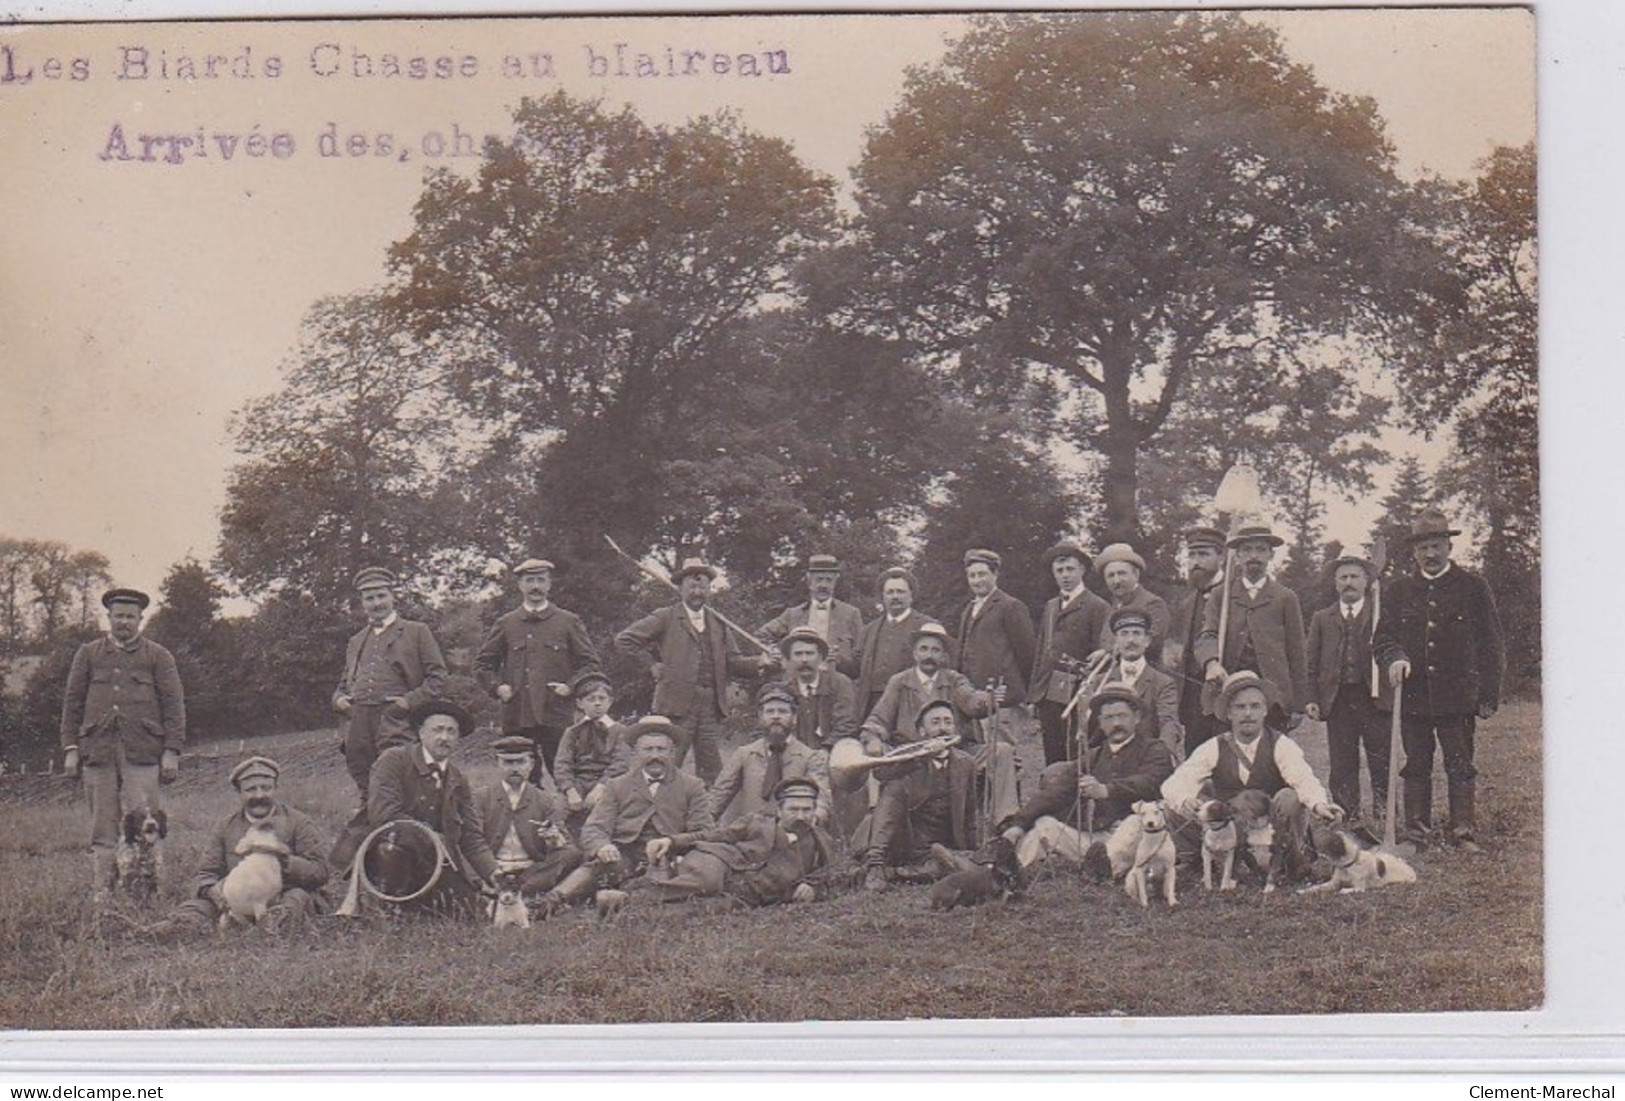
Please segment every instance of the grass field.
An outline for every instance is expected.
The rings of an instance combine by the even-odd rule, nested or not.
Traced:
[[[28,777],[0,780],[0,1027],[41,1029],[324,1026],[1024,1017],[1087,1015],[1269,1014],[1528,1009],[1542,1002],[1541,737],[1539,705],[1517,702],[1479,729],[1481,856],[1431,851],[1417,856],[1418,885],[1362,895],[1299,897],[1290,893],[1205,895],[1197,879],[1181,877],[1179,909],[1142,911],[1116,887],[1084,887],[1071,874],[1040,877],[1023,903],[932,914],[922,888],[850,894],[807,906],[718,914],[676,906],[631,912],[609,927],[578,911],[523,931],[419,921],[325,919],[308,931],[273,940],[252,931],[170,947],[102,937],[88,898],[84,815],[76,788],[64,778]],[[234,744],[192,757],[165,797],[172,824],[163,892],[176,900],[209,828],[237,805],[224,773],[238,754]],[[284,762],[283,795],[335,826],[347,815],[351,793],[330,732],[262,740],[250,747]],[[1300,741],[1324,778],[1324,731],[1307,723]],[[472,739],[460,752],[479,757]]]

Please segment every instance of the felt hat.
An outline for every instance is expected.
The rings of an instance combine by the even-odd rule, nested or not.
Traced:
[[[1103,574],[1108,565],[1119,562],[1123,562],[1133,565],[1142,575],[1146,568],[1145,560],[1128,543],[1114,543],[1103,548],[1093,562],[1096,572]]]
[[[977,563],[988,565],[995,573],[1002,567],[1002,557],[995,551],[983,548],[967,550],[963,557],[963,564],[966,569]]]
[[[393,588],[397,583],[397,578],[392,572],[381,567],[366,567],[357,572],[353,581],[354,588],[359,591],[364,591],[371,588]]]
[[[1434,537],[1453,537],[1461,534],[1461,530],[1451,528],[1448,521],[1442,512],[1436,509],[1429,509],[1422,512],[1412,523],[1411,530],[1406,539],[1407,546]]]
[[[822,658],[827,658],[829,653],[829,644],[818,631],[810,626],[804,625],[793,629],[779,642],[779,648],[782,654],[787,658],[793,644],[799,642],[810,642],[816,645]]]
[[[1099,690],[1093,694],[1090,701],[1092,709],[1096,715],[1105,704],[1113,702],[1127,703],[1138,713],[1143,713],[1146,709],[1145,700],[1132,688],[1120,682],[1108,682]]]
[[[665,735],[675,743],[679,740],[676,726],[670,718],[659,715],[646,715],[628,728],[625,738],[628,744],[635,744],[640,737],[649,733],[660,733]]]
[[[910,635],[910,648],[922,638],[927,637],[934,638],[942,642],[945,647],[951,647],[953,641],[946,628],[940,623],[933,620],[928,620],[917,627]]]
[[[150,605],[150,597],[144,592],[131,588],[113,588],[104,593],[101,598],[101,602],[105,608],[111,609],[115,603],[134,603],[143,611]]]
[[[1253,688],[1262,691],[1268,704],[1273,705],[1278,701],[1278,693],[1274,683],[1250,670],[1241,670],[1226,677],[1220,690],[1216,705],[1216,713],[1222,716],[1226,713],[1235,695],[1246,689]]]
[[[925,703],[916,715],[915,722],[916,731],[923,728],[925,717],[930,713],[937,710],[946,709],[955,713],[957,724],[957,711],[952,702],[948,700],[939,699]]]
[[[1346,565],[1352,565],[1360,567],[1368,577],[1375,576],[1375,568],[1373,563],[1366,558],[1356,555],[1341,555],[1331,563],[1331,572],[1335,574],[1338,569]]]
[[[474,720],[470,712],[451,700],[443,698],[426,700],[412,708],[409,714],[409,723],[414,730],[420,729],[424,722],[429,718],[436,715],[448,715],[456,721],[460,736],[466,736],[473,731]]]
[[[234,767],[229,774],[229,780],[234,787],[240,788],[244,781],[255,776],[270,778],[273,782],[279,778],[280,766],[273,760],[267,757],[256,755],[243,760]]]
[[[1071,541],[1062,541],[1052,546],[1044,553],[1043,560],[1046,566],[1052,565],[1058,559],[1068,557],[1077,559],[1086,571],[1091,567],[1092,561],[1089,555],[1078,543]]]
[[[528,558],[512,570],[515,577],[521,576],[532,573],[550,573],[556,568],[552,562],[544,558]]]
[[[1284,539],[1277,535],[1266,525],[1244,525],[1234,530],[1226,545],[1231,548],[1236,548],[1245,542],[1258,541],[1263,541],[1274,547],[1281,547],[1284,543]]]
[[[696,557],[691,557],[683,560],[672,580],[679,582],[691,575],[703,575],[709,580],[715,581],[718,572],[711,564],[702,558]]]

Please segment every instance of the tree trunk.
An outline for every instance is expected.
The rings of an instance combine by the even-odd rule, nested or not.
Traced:
[[[1100,448],[1107,461],[1103,482],[1103,492],[1105,503],[1105,534],[1101,542],[1127,542],[1138,545],[1141,534],[1137,504],[1137,467],[1138,443],[1129,432],[1109,428]]]

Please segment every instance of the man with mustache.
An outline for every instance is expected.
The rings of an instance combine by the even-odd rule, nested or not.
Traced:
[[[880,591],[882,614],[865,624],[859,638],[859,672],[857,682],[857,702],[860,716],[867,716],[878,701],[890,678],[913,665],[912,640],[914,631],[930,619],[913,607],[916,582],[911,572],[901,567],[890,567],[881,574]]]
[[[250,829],[267,826],[289,851],[281,857],[283,889],[258,927],[268,932],[285,931],[315,914],[320,891],[329,880],[329,869],[322,856],[327,844],[323,831],[312,818],[276,798],[280,767],[275,760],[256,755],[238,764],[229,775],[239,799],[240,808],[216,828],[205,846],[199,869],[189,885],[190,895],[171,916],[144,930],[146,936],[159,941],[206,934],[214,930],[226,905],[219,885],[243,858],[236,847]]]
[[[1268,574],[1275,549],[1285,542],[1264,525],[1241,526],[1228,541],[1238,567],[1237,576],[1227,580],[1229,611],[1224,640],[1218,637],[1224,597],[1208,601],[1204,623],[1195,645],[1196,657],[1203,664],[1204,678],[1214,686],[1222,685],[1230,674],[1249,669],[1273,684],[1286,700],[1273,702],[1275,722],[1289,732],[1298,726],[1309,697],[1305,633],[1298,596]]]
[[[1373,815],[1382,813],[1388,784],[1390,733],[1373,694],[1373,685],[1382,679],[1373,675],[1372,645],[1375,610],[1368,596],[1373,567],[1360,557],[1345,555],[1333,562],[1333,580],[1338,600],[1312,615],[1307,644],[1308,678],[1313,697],[1305,708],[1308,718],[1326,722],[1330,768],[1330,789],[1335,802],[1355,818],[1361,810],[1360,753],[1363,745],[1371,779]]]
[[[1198,745],[1222,732],[1225,723],[1204,709],[1202,697],[1205,673],[1195,651],[1196,639],[1203,627],[1208,606],[1219,597],[1224,582],[1225,536],[1215,528],[1200,526],[1185,531],[1187,578],[1193,590],[1173,610],[1173,639],[1165,650],[1169,670],[1179,673],[1179,719],[1185,735],[1184,754],[1188,755]]]
[[[785,779],[809,779],[816,785],[818,796],[818,817],[821,822],[829,816],[827,754],[809,746],[795,736],[799,702],[793,690],[784,684],[770,683],[761,687],[757,697],[760,737],[734,750],[709,795],[711,816],[724,823],[772,808],[774,793]],[[825,674],[841,675],[826,668]]]
[[[1167,602],[1141,584],[1146,568],[1145,559],[1127,543],[1116,543],[1104,547],[1094,561],[1094,568],[1106,587],[1110,613],[1127,609],[1143,612],[1151,622],[1150,639],[1147,650],[1150,661],[1160,666],[1163,661],[1164,648],[1170,632],[1172,617]],[[1101,624],[1098,639],[1098,649],[1108,651],[1113,648],[1115,641],[1108,616]]]
[[[1476,852],[1476,769],[1473,761],[1476,720],[1491,718],[1498,709],[1506,659],[1502,627],[1491,590],[1482,577],[1451,562],[1451,538],[1459,534],[1438,510],[1426,510],[1414,521],[1408,541],[1416,571],[1387,587],[1375,644],[1377,660],[1393,687],[1403,684],[1402,729],[1406,760],[1403,770],[1406,828],[1417,839],[1431,831],[1432,775],[1435,747],[1442,751],[1448,787],[1450,839],[1465,852]]]
[[[798,628],[809,627],[826,642],[828,649],[827,659],[847,677],[857,676],[859,669],[858,646],[863,623],[861,613],[855,606],[834,598],[842,569],[841,562],[835,555],[813,554],[808,559],[806,577],[810,600],[786,610],[758,630],[758,636],[776,644]]]

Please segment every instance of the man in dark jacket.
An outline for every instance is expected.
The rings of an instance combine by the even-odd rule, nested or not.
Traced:
[[[1309,698],[1304,625],[1298,595],[1268,574],[1275,550],[1285,542],[1267,527],[1259,525],[1239,527],[1228,542],[1236,563],[1236,575],[1224,582],[1228,596],[1221,592],[1208,602],[1203,626],[1196,641],[1196,657],[1203,663],[1204,677],[1217,689],[1233,673],[1249,669],[1272,683],[1284,699],[1273,702],[1272,721],[1289,732],[1297,727]],[[1222,641],[1219,637],[1226,598],[1230,604]]]
[[[1187,563],[1187,577],[1193,591],[1173,608],[1172,637],[1165,651],[1169,669],[1179,673],[1179,719],[1184,731],[1186,756],[1203,742],[1225,730],[1224,722],[1204,709],[1202,695],[1204,680],[1203,666],[1196,656],[1196,640],[1203,627],[1209,602],[1219,598],[1225,579],[1225,536],[1215,528],[1200,526],[1188,530],[1184,535]]]
[[[891,875],[929,881],[946,869],[926,866],[936,845],[963,855],[979,845],[975,789],[976,760],[958,749],[948,748],[928,758],[878,767],[873,773],[881,786],[867,832],[860,830],[853,849],[863,853],[867,871],[864,886],[870,890],[884,890]],[[955,734],[958,720],[954,703],[943,698],[926,702],[917,713],[914,740],[925,740]]]
[[[496,861],[497,875],[515,888],[526,900],[538,899],[583,862],[584,854],[571,842],[565,830],[567,809],[562,797],[538,787],[528,779],[534,767],[535,745],[524,735],[506,735],[492,743],[500,779],[476,791],[476,805],[481,832]]]
[[[827,658],[844,676],[853,677],[859,673],[858,644],[863,624],[861,612],[855,606],[834,598],[842,567],[836,555],[814,554],[808,558],[806,577],[809,589],[809,600],[789,608],[760,628],[757,635],[777,644],[795,630],[811,627],[827,644]]]
[[[1089,555],[1078,544],[1065,542],[1052,547],[1044,555],[1060,592],[1048,601],[1041,616],[1028,700],[1033,704],[1042,734],[1046,766],[1069,759],[1067,723],[1061,715],[1078,687],[1077,666],[1096,650],[1110,611],[1105,601],[1088,590],[1083,580],[1091,565]]]
[[[1402,734],[1407,759],[1403,769],[1406,826],[1415,833],[1427,832],[1431,827],[1432,775],[1435,745],[1442,751],[1448,787],[1451,839],[1466,851],[1479,851],[1474,836],[1476,824],[1474,747],[1475,719],[1492,717],[1498,709],[1505,664],[1504,636],[1492,592],[1484,579],[1450,561],[1451,537],[1459,534],[1438,511],[1428,510],[1415,520],[1408,542],[1417,571],[1387,587],[1375,644],[1377,660],[1396,690],[1402,690]]]
[[[901,567],[892,567],[882,572],[880,584],[882,614],[865,624],[859,638],[859,673],[856,686],[859,719],[866,717],[879,700],[890,678],[913,665],[913,637],[916,630],[931,619],[912,607],[917,583],[911,572]]]
[[[473,661],[478,682],[500,701],[503,735],[528,737],[538,749],[538,764],[529,782],[539,783],[542,766],[551,772],[563,734],[574,718],[569,685],[578,674],[599,668],[599,657],[580,617],[550,602],[553,562],[534,557],[520,564],[514,571],[523,597],[523,606],[498,618]]]
[[[1375,610],[1368,595],[1372,565],[1357,556],[1342,556],[1333,563],[1333,579],[1338,601],[1312,615],[1307,644],[1308,678],[1312,695],[1305,712],[1309,718],[1326,722],[1330,768],[1329,786],[1334,801],[1353,818],[1361,811],[1360,752],[1364,748],[1372,786],[1372,811],[1381,814],[1388,785],[1390,733],[1373,694],[1374,683],[1372,649]]]
[[[1105,740],[1089,755],[1086,770],[1072,760],[1048,766],[1041,775],[1038,792],[1000,825],[1004,836],[1017,845],[1017,860],[1026,868],[1053,854],[1075,863],[1081,861],[1099,878],[1125,874],[1133,861],[1133,846],[1111,842],[1115,826],[1130,815],[1133,802],[1158,799],[1161,785],[1175,766],[1167,746],[1155,735],[1141,730],[1146,703],[1132,687],[1110,683],[1092,698],[1091,707]],[[1079,797],[1087,801],[1080,814]]]
[[[141,621],[150,597],[134,589],[110,589],[102,598],[110,629],[106,637],[83,644],[75,653],[64,694],[60,732],[66,773],[82,775],[90,812],[93,889],[99,894],[109,891],[117,876],[116,856],[122,816],[127,810],[160,810],[159,781],[174,778],[187,731],[184,695],[174,658],[167,649],[141,635]]]

